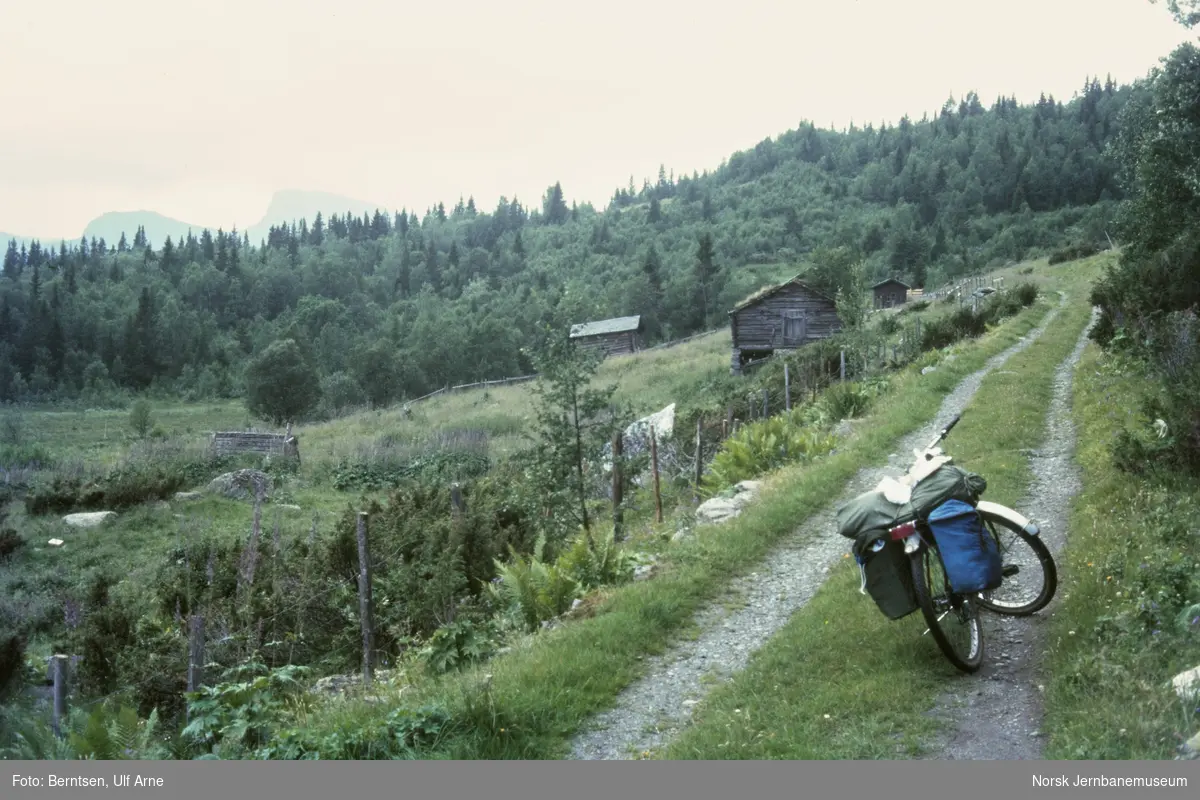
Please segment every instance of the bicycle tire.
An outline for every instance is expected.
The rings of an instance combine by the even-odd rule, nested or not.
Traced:
[[[982,665],[985,649],[982,625],[974,598],[969,595],[959,595],[951,592],[937,550],[923,545],[910,559],[913,582],[919,606],[935,641],[945,657],[959,670],[968,674],[977,672]],[[942,626],[946,617],[951,617],[951,622],[960,621],[969,637],[967,651],[964,655],[948,633],[949,625]],[[935,579],[935,573],[940,576],[940,580]]]
[[[980,607],[1001,615],[1019,617],[1032,615],[1046,607],[1054,597],[1057,589],[1057,569],[1056,564],[1044,541],[1038,536],[1033,536],[1010,521],[998,515],[981,512],[985,527],[995,539],[1005,562],[1005,571],[1016,567],[1021,571],[1012,574],[1017,575],[1024,573],[1026,567],[1040,566],[1043,578],[1036,597],[1031,601],[1020,603],[997,599],[996,594],[1004,590],[1004,583],[996,590],[977,594],[975,600]],[[1007,548],[998,533],[997,527],[1014,535],[1014,541],[1022,544],[1031,551],[1032,559],[1022,555],[1021,560],[1031,562],[1026,565],[1012,563],[1006,553],[1014,552],[1011,546]],[[1009,582],[1009,575],[1004,581]]]

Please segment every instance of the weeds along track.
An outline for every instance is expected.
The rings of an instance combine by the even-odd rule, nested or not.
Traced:
[[[1044,737],[1040,734],[1043,716],[1042,695],[1038,688],[1046,625],[1061,600],[1060,594],[1043,611],[1030,617],[1016,618],[984,613],[984,634],[990,653],[969,696],[956,692],[941,696],[932,713],[950,722],[950,734],[932,745],[925,758],[937,760],[1000,760],[1041,759]],[[1086,325],[1070,355],[1055,370],[1052,400],[1047,414],[1045,437],[1030,459],[1034,478],[1020,509],[1039,524],[1042,537],[1056,560],[1066,543],[1071,500],[1082,488],[1080,473],[1074,461],[1075,430],[1071,415],[1073,377],[1098,313],[1094,308],[1090,322]]]
[[[690,722],[692,709],[709,690],[746,666],[751,655],[788,622],[792,614],[804,606],[822,585],[832,563],[848,550],[847,541],[836,535],[835,509],[843,502],[874,487],[885,475],[900,476],[911,462],[911,451],[925,446],[948,421],[968,405],[986,375],[1032,344],[1056,319],[1067,299],[1063,295],[1038,326],[1014,345],[989,360],[982,369],[967,377],[945,398],[933,422],[902,438],[885,465],[861,469],[845,488],[841,496],[806,521],[771,552],[758,569],[733,581],[724,596],[706,606],[694,616],[695,638],[675,642],[664,654],[649,659],[644,675],[619,694],[613,708],[598,715],[572,740],[570,758],[581,760],[629,760],[664,746]]]

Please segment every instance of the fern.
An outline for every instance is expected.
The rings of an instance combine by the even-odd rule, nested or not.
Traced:
[[[802,427],[805,414],[793,412],[789,415],[781,415],[747,425],[734,436],[726,440],[715,457],[706,480],[708,488],[715,492],[789,464],[809,461],[833,450],[835,438],[816,427]]]
[[[523,627],[528,630],[536,630],[541,623],[567,611],[580,590],[579,583],[562,567],[542,561],[545,543],[545,536],[539,536],[532,555],[527,560],[510,547],[511,562],[507,564],[496,560],[497,579],[488,585],[488,591],[493,600],[501,607],[516,613]]]

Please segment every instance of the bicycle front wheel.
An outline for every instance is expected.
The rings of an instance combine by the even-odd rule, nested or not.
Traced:
[[[1008,520],[997,515],[981,512],[985,528],[996,540],[1003,563],[1003,582],[997,589],[979,594],[976,599],[980,606],[996,613],[1011,616],[1028,616],[1046,607],[1053,598],[1057,587],[1057,571],[1053,557],[1040,537],[1031,535]]]
[[[918,602],[931,634],[947,659],[959,670],[966,673],[974,673],[981,667],[984,655],[984,640],[977,607],[973,597],[953,593],[937,550],[923,546],[919,551],[911,556],[912,578]]]

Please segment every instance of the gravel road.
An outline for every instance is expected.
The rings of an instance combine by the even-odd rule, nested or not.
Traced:
[[[752,653],[788,622],[792,614],[805,605],[823,583],[831,565],[848,550],[848,541],[836,534],[835,509],[845,501],[874,487],[885,475],[900,476],[911,462],[911,452],[928,444],[941,428],[968,405],[985,376],[1036,340],[1060,312],[1065,296],[1040,325],[1011,347],[989,360],[982,369],[964,379],[944,400],[933,422],[902,439],[883,466],[862,469],[850,482],[840,498],[809,519],[774,550],[756,570],[733,581],[726,595],[700,611],[694,620],[698,636],[674,644],[665,654],[648,659],[644,675],[619,695],[613,708],[597,716],[572,742],[570,758],[586,760],[616,760],[637,758],[642,752],[660,749],[689,724],[693,708],[711,688],[745,667]]]
[[[1042,720],[1041,669],[1046,624],[1062,598],[1058,594],[1048,607],[1030,618],[1010,618],[984,611],[983,618],[986,647],[985,664],[975,676],[965,676],[957,685],[970,688],[964,697],[962,689],[941,697],[932,713],[949,723],[951,734],[933,744],[925,758],[936,760],[1017,760],[1042,758]],[[1087,334],[1097,317],[1096,310],[1072,353],[1057,368],[1044,441],[1030,458],[1035,481],[1019,509],[1039,525],[1049,550],[1057,557],[1065,544],[1071,499],[1081,490],[1080,476],[1073,459],[1075,436],[1070,407],[1074,372],[1087,342]]]

